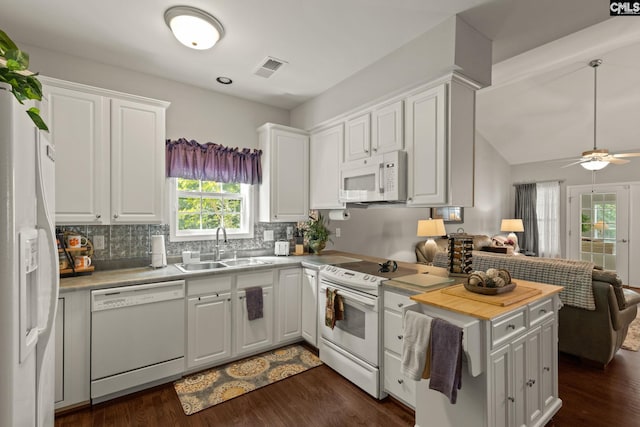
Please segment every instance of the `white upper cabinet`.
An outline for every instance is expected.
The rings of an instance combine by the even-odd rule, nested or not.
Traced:
[[[371,154],[371,115],[368,111],[367,113],[348,119],[345,124],[345,161],[351,161],[369,157]]]
[[[340,166],[342,162],[342,153],[344,142],[344,125],[341,123],[323,130],[312,133],[310,137],[310,209],[339,209],[344,207],[344,204],[339,201],[340,179]]]
[[[401,100],[375,109],[372,113],[372,131],[371,146],[372,154],[380,154],[403,149],[404,145],[403,132],[403,104]]]
[[[461,206],[472,207],[474,202],[474,166],[475,88],[454,77],[448,81],[409,96],[406,100],[405,134],[408,159],[408,189],[407,206]]]
[[[275,124],[268,123],[258,128],[259,140],[259,146],[262,151],[262,181],[259,192],[259,221],[266,222],[289,222],[304,221],[308,220],[309,202],[309,137],[307,132],[297,129]]]
[[[165,177],[165,108],[141,103],[116,99],[111,99],[111,180],[112,222],[117,223],[161,223]]]
[[[51,131],[51,137],[56,149],[56,224],[158,223],[162,223],[164,185],[165,129],[165,111],[169,103],[44,77],[43,90],[46,101],[43,110]]]
[[[83,223],[106,224],[109,220],[109,130],[107,126],[109,114],[108,99],[102,96],[44,84],[43,89],[45,101],[42,113],[50,129],[51,139],[56,148],[56,223],[67,223],[76,224]]]

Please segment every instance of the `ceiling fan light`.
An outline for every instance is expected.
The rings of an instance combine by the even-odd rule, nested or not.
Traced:
[[[224,34],[224,29],[220,22],[213,16],[201,10],[185,6],[176,6],[165,11],[165,21],[178,41],[189,48],[200,50],[210,49],[221,39]]]
[[[609,163],[608,161],[598,160],[593,159],[587,162],[580,163],[582,167],[588,170],[592,171],[596,171],[601,170],[606,167]]]

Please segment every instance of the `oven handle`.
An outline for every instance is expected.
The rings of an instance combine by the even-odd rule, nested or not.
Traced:
[[[345,300],[351,300],[361,304],[367,307],[376,308],[376,301],[372,300],[359,296],[344,289],[334,286],[330,286],[322,283],[320,289],[322,292],[326,292],[327,288],[332,288],[339,291],[338,295],[342,296]]]

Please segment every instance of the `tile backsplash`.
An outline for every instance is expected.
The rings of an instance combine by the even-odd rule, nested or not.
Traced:
[[[104,236],[104,249],[94,249],[93,262],[97,270],[143,266],[150,264],[151,236],[164,234],[168,263],[179,262],[183,250],[198,250],[203,254],[213,254],[215,250],[215,240],[203,240],[183,242],[170,242],[169,237],[169,224],[133,224],[131,225],[72,225],[58,226],[58,230],[77,232],[86,236],[94,243],[94,236]],[[254,228],[254,238],[237,239],[229,238],[227,244],[221,244],[221,251],[224,250],[228,255],[233,256],[233,251],[237,251],[238,256],[273,254],[274,241],[265,242],[263,238],[265,230],[273,230],[275,240],[286,239],[286,230],[289,225],[295,227],[296,223],[255,223]]]

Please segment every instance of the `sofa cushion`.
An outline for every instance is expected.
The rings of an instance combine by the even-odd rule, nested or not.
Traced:
[[[613,288],[617,303],[620,310],[622,310],[628,306],[626,300],[621,281],[615,272],[613,271],[594,268],[592,275],[592,279],[595,281],[599,281],[611,284]]]

